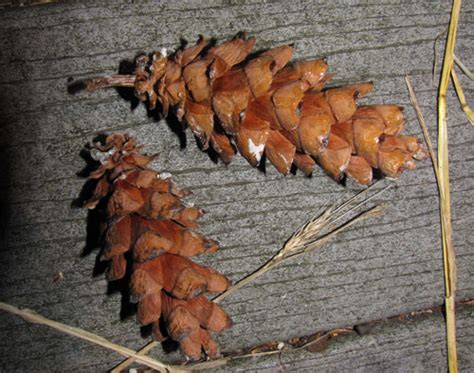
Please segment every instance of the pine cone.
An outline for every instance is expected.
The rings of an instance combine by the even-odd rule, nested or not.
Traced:
[[[134,87],[135,95],[142,101],[147,101],[151,110],[158,102],[164,115],[172,108],[178,119],[188,125],[199,140],[204,150],[211,146],[225,163],[229,163],[238,150],[252,166],[258,166],[264,154],[283,175],[289,173],[293,164],[307,175],[311,174],[316,161],[333,179],[340,180],[345,174],[362,184],[371,184],[373,168],[392,178],[398,177],[404,169],[415,168],[414,159],[423,159],[428,155],[415,137],[399,135],[405,125],[401,107],[394,105],[376,105],[357,108],[356,99],[367,94],[373,87],[371,82],[324,90],[323,86],[330,78],[327,74],[328,66],[324,60],[303,61],[286,66],[292,55],[293,49],[287,45],[268,50],[251,59],[247,58],[255,43],[255,38],[248,38],[242,33],[231,40],[210,48],[204,39],[200,38],[196,45],[167,56],[165,52],[156,52],[151,59],[146,56],[137,57],[135,73],[94,79],[86,82],[89,90],[114,86]]]
[[[107,137],[105,145],[95,144],[90,155],[102,165],[90,174],[90,178],[98,180],[92,197],[85,206],[93,210],[103,199],[107,216],[104,247],[101,256],[109,262],[107,277],[111,281],[123,278],[127,270],[127,260],[131,261],[132,270],[130,287],[133,299],[138,302],[138,322],[142,325],[152,324],[154,339],[164,340],[160,327],[160,317],[164,321],[169,337],[180,343],[180,349],[186,357],[196,360],[200,358],[202,349],[211,357],[218,356],[218,349],[209,332],[221,331],[230,327],[232,321],[222,308],[208,300],[203,294],[207,292],[223,292],[230,284],[229,280],[213,269],[196,264],[187,258],[202,253],[212,253],[218,249],[218,244],[192,230],[197,226],[196,220],[203,214],[200,209],[186,205],[181,199],[190,193],[179,188],[166,176],[146,167],[156,156],[140,155],[136,142],[124,134],[115,134]]]

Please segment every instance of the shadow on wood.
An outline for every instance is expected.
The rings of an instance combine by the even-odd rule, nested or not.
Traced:
[[[90,255],[95,248],[101,248],[96,256],[95,264],[91,274],[95,277],[104,274],[108,267],[108,262],[101,260],[104,247],[104,234],[107,226],[105,210],[106,210],[105,200],[101,200],[97,208],[88,210],[86,244],[81,254],[82,257]],[[120,318],[123,320],[135,314],[137,309],[136,304],[131,303],[129,283],[131,275],[131,260],[127,260],[127,264],[126,275],[121,279],[113,281],[109,281],[107,287],[107,294],[109,295],[117,292],[121,292],[121,303]],[[97,184],[97,179],[88,179],[84,185],[77,199],[74,200],[71,205],[74,208],[84,208],[84,205],[92,195]],[[98,162],[92,159],[89,150],[90,146],[87,143],[80,153],[81,158],[85,160],[87,164],[77,175],[81,177],[86,177],[97,168]],[[104,134],[100,134],[93,139],[94,144],[97,142],[104,143],[107,136]],[[129,255],[130,253],[124,254]]]

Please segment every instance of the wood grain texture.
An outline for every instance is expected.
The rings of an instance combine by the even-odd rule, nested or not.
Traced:
[[[221,242],[222,251],[199,260],[214,267],[236,281],[259,266],[276,251],[295,229],[324,204],[335,202],[361,188],[353,184],[342,187],[317,170],[311,179],[299,174],[283,177],[268,165],[266,174],[252,168],[239,156],[229,167],[213,163],[206,154],[199,151],[189,130],[183,149],[179,137],[165,121],[155,121],[140,104],[135,109],[114,90],[100,92],[68,94],[68,85],[86,78],[117,72],[120,60],[132,61],[138,52],[178,47],[181,38],[192,42],[201,34],[223,40],[244,29],[257,37],[257,50],[294,42],[297,60],[327,55],[335,85],[373,79],[377,89],[363,102],[402,104],[408,119],[407,133],[422,136],[410,105],[403,78],[409,72],[433,135],[436,121],[436,86],[431,83],[434,39],[448,26],[450,3],[446,1],[313,1],[212,1],[202,3],[195,1],[169,2],[114,2],[106,6],[98,2],[58,4],[3,11],[0,15],[0,111],[1,207],[0,297],[4,301],[34,309],[51,318],[87,329],[134,349],[145,343],[133,316],[120,320],[121,294],[108,287],[103,274],[92,276],[97,250],[82,258],[87,236],[87,210],[71,207],[86,180],[76,175],[87,165],[80,155],[84,145],[97,135],[122,129],[146,145],[146,151],[161,153],[156,168],[171,172],[178,183],[194,191],[189,200],[207,211],[200,231]],[[320,251],[298,259],[265,275],[256,283],[227,299],[223,304],[234,320],[234,328],[216,337],[225,352],[273,340],[283,340],[313,332],[372,320],[443,303],[443,290],[437,191],[430,163],[425,160],[415,171],[405,173],[394,188],[377,199],[388,205],[387,215],[351,230]],[[102,371],[121,359],[116,355],[40,327],[26,325],[21,321],[0,313],[0,370],[23,371],[34,366],[38,371]],[[454,237],[458,260],[459,298],[474,297],[474,259],[471,226],[473,222],[474,130],[468,125],[451,90],[448,100]],[[420,360],[434,357],[444,365],[441,323],[437,322],[426,329],[438,336],[437,348],[427,348],[419,360],[410,348],[391,354],[391,346],[380,348],[380,367],[389,370],[398,364],[404,370],[430,368]],[[474,3],[467,1],[463,5],[456,53],[469,67],[474,56],[473,43]],[[358,366],[345,349],[331,358],[299,356],[301,370],[316,367],[332,372],[338,358],[360,371],[372,371],[368,361]],[[378,338],[360,344],[361,353],[389,341],[390,333],[381,331]],[[270,359],[262,362],[250,361],[242,369],[273,369],[278,360]],[[471,103],[474,85],[462,76],[462,84]],[[472,356],[460,360],[463,367],[474,369]],[[51,280],[56,272],[63,271],[64,281],[56,283]],[[413,344],[423,326],[413,326]],[[177,359],[177,355],[165,356],[158,348],[156,354],[164,359]],[[409,330],[396,342],[402,347]],[[472,314],[467,314],[465,323],[472,325]]]

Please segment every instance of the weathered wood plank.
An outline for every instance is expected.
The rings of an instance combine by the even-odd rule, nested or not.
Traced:
[[[421,135],[404,86],[404,75],[411,72],[427,120],[434,134],[436,118],[436,88],[431,81],[434,38],[447,26],[450,2],[410,1],[273,2],[216,0],[202,4],[196,1],[168,2],[62,4],[4,11],[0,15],[0,136],[2,223],[0,267],[1,299],[17,305],[33,308],[49,317],[93,331],[135,349],[144,343],[133,316],[120,321],[121,293],[109,293],[103,274],[92,277],[97,251],[81,258],[87,236],[87,211],[71,207],[85,181],[76,174],[86,166],[79,154],[85,144],[99,133],[125,130],[145,144],[147,151],[161,153],[155,167],[171,172],[178,183],[195,191],[188,199],[208,212],[202,219],[202,232],[221,242],[221,252],[198,260],[214,266],[235,281],[262,264],[296,228],[326,202],[334,202],[360,189],[351,182],[345,187],[336,184],[319,170],[309,180],[300,174],[283,177],[269,166],[265,174],[250,168],[240,156],[229,167],[213,163],[206,154],[199,151],[188,131],[185,148],[181,150],[179,138],[164,121],[156,122],[141,105],[132,111],[131,105],[113,90],[94,93],[67,93],[69,81],[115,72],[121,60],[132,60],[137,52],[178,46],[180,37],[193,42],[200,33],[222,40],[243,29],[258,37],[257,49],[294,41],[297,59],[328,55],[335,84],[374,79],[377,88],[364,102],[400,103],[406,107],[408,133]],[[405,174],[395,187],[376,200],[388,204],[388,214],[345,233],[323,250],[294,261],[270,273],[225,301],[224,306],[234,318],[234,328],[217,337],[225,352],[273,340],[280,340],[441,304],[443,292],[436,186],[429,162],[423,162],[416,171]],[[80,342],[0,314],[1,370],[78,371],[106,370],[118,357]],[[431,368],[444,363],[442,327],[439,319],[429,327],[436,335],[436,347],[422,349],[415,339],[427,340],[423,323],[404,330],[385,346],[393,331],[382,328],[377,336],[356,346],[351,342],[317,359],[305,354],[283,361],[304,371],[319,368],[326,370],[391,370],[389,363],[398,361],[403,370]],[[459,297],[474,297],[472,239],[470,228],[474,218],[473,153],[474,132],[465,120],[454,94],[450,91],[450,139],[454,237],[458,256]],[[457,52],[467,64],[474,55],[472,44],[473,5],[464,3]],[[241,370],[279,369],[277,360],[246,361]],[[467,96],[471,99],[474,85],[462,77]],[[58,270],[64,272],[65,280],[56,284],[51,279]],[[460,338],[461,350],[468,351],[469,336]],[[408,338],[407,348],[388,352]],[[462,316],[468,326],[472,324],[472,312]],[[165,356],[160,351],[155,352],[164,359],[178,359],[178,355]],[[472,354],[462,365],[472,367]]]

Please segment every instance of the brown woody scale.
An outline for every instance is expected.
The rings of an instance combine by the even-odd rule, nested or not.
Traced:
[[[164,321],[169,337],[178,342],[184,355],[191,359],[200,359],[202,349],[211,357],[218,356],[218,347],[209,332],[221,331],[231,326],[231,320],[224,310],[204,296],[204,292],[223,292],[230,284],[227,278],[210,268],[196,264],[187,258],[202,253],[213,253],[219,248],[217,242],[206,238],[193,230],[197,225],[196,221],[203,213],[198,209],[184,204],[181,199],[190,193],[178,188],[170,178],[146,167],[156,156],[141,155],[135,141],[124,134],[113,134],[106,139],[105,145],[96,144],[90,155],[101,162],[101,166],[90,174],[90,178],[98,180],[92,197],[85,206],[93,210],[102,199],[106,199],[107,225],[105,233],[105,244],[102,257],[110,262],[107,275],[110,281],[123,278],[126,274],[127,257],[133,261],[130,286],[133,297],[138,303],[138,322],[142,325],[152,324],[154,338],[161,341],[165,339],[160,330],[160,317]]]
[[[233,39],[211,48],[202,37],[196,45],[178,52],[168,57],[159,51],[150,59],[146,56],[138,57],[134,75],[119,75],[94,79],[86,82],[89,90],[113,86],[134,86],[136,96],[143,101],[149,100],[150,110],[159,102],[166,117],[171,106],[180,121],[184,120],[200,141],[204,149],[211,145],[225,163],[230,162],[236,153],[235,146],[253,167],[258,165],[264,154],[281,174],[288,174],[293,163],[307,175],[312,173],[316,160],[325,171],[338,181],[346,174],[361,184],[370,184],[372,180],[372,168],[378,169],[385,175],[396,179],[404,169],[414,169],[414,159],[422,159],[428,156],[415,137],[399,135],[405,125],[402,110],[398,105],[377,105],[357,107],[356,99],[367,94],[373,87],[372,82],[322,90],[328,79],[326,62],[322,59],[299,62],[286,66],[292,55],[293,49],[287,45],[268,50],[251,59],[246,60],[255,43],[255,38],[246,38],[245,34],[239,34]]]

